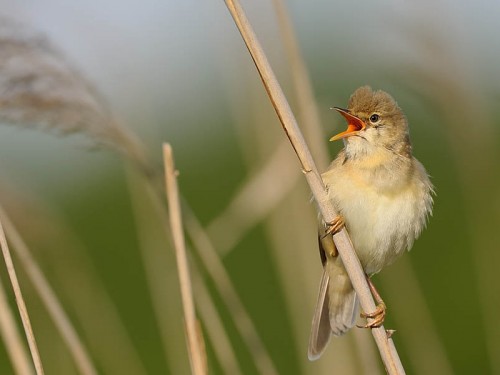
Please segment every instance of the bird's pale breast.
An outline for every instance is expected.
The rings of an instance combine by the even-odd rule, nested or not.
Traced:
[[[404,250],[409,249],[423,228],[429,208],[430,190],[430,183],[422,183],[416,176],[423,173],[424,181],[428,181],[428,177],[418,161],[414,158],[416,173],[410,174],[410,178],[403,179],[395,173],[385,174],[364,173],[358,169],[354,170],[350,165],[337,164],[323,175],[332,202],[344,219],[355,249],[365,270],[369,274],[377,273],[384,267],[394,261]]]

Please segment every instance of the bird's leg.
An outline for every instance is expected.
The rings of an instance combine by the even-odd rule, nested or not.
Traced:
[[[338,232],[343,228],[344,224],[344,220],[342,216],[337,215],[332,222],[326,222],[324,226],[322,224],[319,229],[319,236],[320,254],[322,258],[322,263],[325,264],[326,260],[325,254],[328,254],[330,258],[334,258],[338,256],[338,252],[335,245],[333,241],[332,235]]]
[[[374,319],[370,322],[363,326],[357,326],[360,328],[376,328],[380,327],[383,323],[385,318],[386,312],[386,306],[375,286],[368,275],[365,275],[372,294],[377,304],[375,311],[368,313],[362,313],[360,314],[362,318],[367,318]]]
[[[333,235],[339,232],[344,228],[345,222],[343,216],[339,215],[337,215],[331,222],[327,222],[326,225],[326,233],[325,231],[324,237],[325,237],[329,235]]]

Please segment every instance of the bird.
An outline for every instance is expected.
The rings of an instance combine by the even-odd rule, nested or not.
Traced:
[[[381,325],[385,317],[386,306],[369,278],[379,272],[412,247],[414,242],[426,225],[429,217],[432,213],[434,188],[424,167],[413,155],[407,118],[392,96],[381,90],[374,90],[369,86],[361,86],[350,96],[347,109],[333,107],[347,120],[348,126],[346,130],[332,137],[330,141],[343,140],[344,147],[322,175],[328,198],[338,215],[332,223],[319,222],[319,246],[323,272],[309,340],[308,356],[309,360],[316,360],[322,355],[332,336],[341,336],[354,326],[359,312],[359,301],[341,259],[338,255],[332,236],[345,226],[349,234],[354,248],[366,275],[373,295],[378,304],[376,311],[360,315],[374,319],[363,328],[373,328]]]

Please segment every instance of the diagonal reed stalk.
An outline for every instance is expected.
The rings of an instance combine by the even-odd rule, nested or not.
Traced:
[[[13,312],[11,311],[4,287],[0,278],[0,335],[5,345],[5,349],[13,367],[15,374],[20,375],[33,375],[33,367],[19,333],[17,330],[17,324]]]
[[[328,198],[323,182],[319,174],[292,112],[251,26],[238,1],[225,0],[226,4],[242,36],[256,66],[267,93],[276,111],[284,130],[288,137],[299,159],[303,171],[325,222],[332,222],[336,214]],[[334,236],[334,240],[352,283],[360,299],[360,304],[364,311],[375,311],[375,305],[362,268],[356,256],[346,230],[344,229]],[[386,369],[389,374],[404,374],[404,370],[393,342],[386,332],[383,326],[371,330],[376,342]]]
[[[218,253],[224,256],[228,254],[248,231],[269,214],[269,208],[274,207],[282,200],[292,186],[296,185],[300,176],[300,172],[290,168],[283,168],[290,155],[288,144],[282,141],[263,166],[259,168],[257,172],[241,185],[242,187],[224,210],[207,225],[206,231],[216,244]],[[259,205],[255,204],[255,197],[259,197]],[[275,181],[280,181],[279,185]]]
[[[45,260],[44,264],[50,264],[51,276],[50,283],[59,297],[64,294],[67,298],[67,303],[59,302],[66,308],[72,308],[79,326],[87,344],[92,351],[94,363],[98,363],[102,373],[111,373],[142,375],[147,372],[117,309],[88,256],[89,250],[81,241],[67,221],[54,207],[45,204],[29,191],[16,188],[15,192],[10,188],[2,188],[0,193],[5,204],[6,220],[4,224],[15,253],[25,273],[31,281],[29,262],[25,264],[18,248],[24,247],[30,258],[34,259],[34,250],[47,249],[42,251]],[[23,228],[23,237],[16,233],[16,228]],[[120,358],[112,353],[121,353]],[[40,285],[35,285],[36,293]],[[42,295],[41,302],[46,303]],[[21,237],[18,244],[16,237]]]
[[[311,152],[320,170],[325,169],[329,162],[329,154],[324,142],[319,112],[318,112],[312,86],[303,57],[296,39],[290,18],[283,0],[273,0],[278,27],[282,35],[283,44],[287,55],[287,60],[290,64],[291,75],[294,93],[297,99],[299,118],[300,123],[303,124],[305,137],[308,142],[313,145]]]
[[[172,237],[176,254],[177,266],[185,320],[186,336],[192,372],[195,375],[202,375],[207,374],[207,368],[205,348],[196,316],[195,311],[188,263],[182,224],[180,203],[176,177],[178,173],[174,165],[172,147],[168,144],[163,144],[163,152],[165,171],[165,179]]]
[[[290,66],[294,93],[297,99],[297,104],[300,123],[304,126],[304,135],[307,141],[311,146],[311,151],[319,169],[324,170],[327,166],[329,162],[329,153],[325,143],[319,113],[314,95],[313,87],[307,69],[303,56],[301,52],[287,8],[285,4],[284,0],[273,0],[278,27],[281,32],[284,46]],[[369,335],[359,332],[356,329],[351,338],[355,345],[350,345],[348,353],[355,363],[356,361],[360,368],[375,375],[380,372],[377,356],[373,342],[369,339]],[[327,369],[323,372],[330,373],[332,365],[337,365],[334,357],[331,362],[327,363],[324,359],[322,369]],[[336,350],[340,350],[338,345]],[[356,349],[358,356],[356,356]]]
[[[43,367],[36,342],[33,332],[29,316],[17,277],[16,273],[2,224],[0,219],[0,244],[8,273],[14,292],[17,305],[25,332],[35,369],[37,375],[43,375],[44,373]]]
[[[296,166],[295,155],[288,149],[287,158],[282,161],[280,168],[288,174],[294,174],[294,184],[281,188],[287,183],[280,179],[283,172],[269,176],[265,189],[256,193],[251,199],[254,206],[259,206],[259,210],[266,214],[264,220],[259,225],[263,228],[277,272],[286,305],[286,310],[290,320],[290,330],[295,342],[294,349],[296,361],[303,373],[326,374],[332,373],[347,374],[355,374],[358,366],[351,343],[353,336],[349,335],[343,340],[333,340],[329,349],[334,355],[323,357],[321,361],[310,362],[306,355],[310,324],[318,286],[317,278],[320,274],[321,263],[316,253],[317,216],[314,207],[310,201],[303,198],[310,195],[310,191],[302,179],[300,170]],[[284,141],[279,131],[270,132],[268,128],[274,119],[271,113],[264,114],[259,110],[265,103],[256,90],[261,88],[252,84],[253,101],[245,100],[245,107],[250,106],[251,118],[246,120],[255,126],[243,126],[240,142],[247,142],[248,138],[254,139],[251,157],[246,158],[249,169],[254,170],[261,159],[267,155],[273,146],[273,142]],[[273,207],[263,206],[268,201],[260,199],[270,191],[278,190],[283,194]],[[245,217],[246,223],[254,220],[250,215]],[[377,365],[380,362],[377,355]],[[237,222],[232,225],[237,226]]]

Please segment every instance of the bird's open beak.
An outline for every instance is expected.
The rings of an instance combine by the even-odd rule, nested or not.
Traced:
[[[331,138],[330,141],[333,141],[351,136],[356,134],[361,130],[365,129],[366,125],[361,119],[349,113],[349,111],[345,109],[334,107],[334,109],[338,111],[348,122],[348,126],[347,130],[336,135]]]

